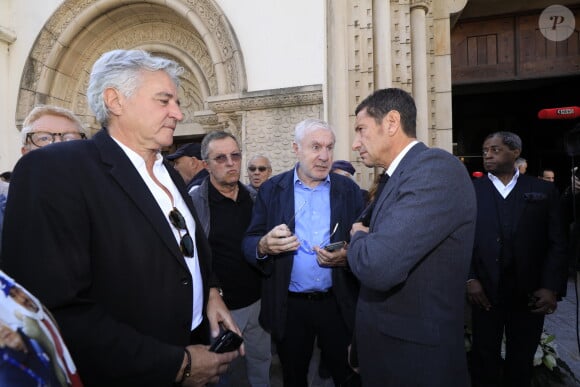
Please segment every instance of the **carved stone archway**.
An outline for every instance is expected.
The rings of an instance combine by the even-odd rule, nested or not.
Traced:
[[[24,69],[19,92],[16,122],[20,125],[26,115],[36,104],[46,103],[71,108],[93,131],[99,128],[88,106],[85,95],[91,66],[104,52],[114,49],[144,49],[175,60],[184,67],[180,89],[185,119],[179,130],[183,133],[201,133],[204,129],[193,119],[197,111],[207,111],[207,102],[208,97],[244,92],[246,88],[246,76],[240,49],[232,29],[223,13],[213,0],[166,0],[164,6],[153,0],[126,0],[122,2],[106,0],[89,1],[85,0],[65,0],[42,28],[32,49]]]

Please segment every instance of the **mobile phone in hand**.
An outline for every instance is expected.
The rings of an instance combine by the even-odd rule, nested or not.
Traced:
[[[243,342],[243,338],[234,332],[230,330],[224,330],[221,334],[210,347],[209,351],[217,353],[221,353],[230,352],[236,350],[240,347]]]
[[[325,250],[331,252],[338,250],[342,248],[346,245],[346,242],[344,241],[341,241],[337,242],[331,243],[325,246],[324,247]]]

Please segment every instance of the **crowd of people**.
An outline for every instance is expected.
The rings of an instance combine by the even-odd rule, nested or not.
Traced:
[[[24,386],[237,386],[270,386],[272,353],[280,357],[284,386],[305,386],[315,344],[320,350],[320,361],[336,386],[529,386],[533,359],[546,315],[554,312],[565,293],[569,258],[567,231],[553,170],[543,170],[538,178],[525,175],[521,138],[510,132],[493,132],[482,141],[484,175],[472,181],[462,163],[450,153],[427,146],[416,139],[416,106],[410,94],[396,87],[375,91],[357,106],[352,148],[366,167],[384,170],[368,193],[355,183],[355,167],[348,160],[334,160],[335,131],[326,121],[308,118],[296,124],[292,149],[297,161],[293,168],[274,175],[270,159],[261,153],[247,158],[247,184],[242,183],[242,147],[236,136],[224,131],[209,132],[201,141],[184,144],[165,157],[160,150],[172,146],[174,130],[183,117],[177,93],[181,68],[176,62],[138,50],[113,50],[102,55],[93,66],[87,92],[89,104],[102,128],[89,139],[82,122],[70,110],[46,105],[33,108],[23,125],[22,157],[0,188],[0,247],[0,384]],[[210,349],[211,343],[226,330],[243,337],[243,345],[222,353]],[[470,356],[465,356],[464,335],[466,305],[470,305],[473,339]],[[504,333],[506,338],[505,362],[500,356]]]

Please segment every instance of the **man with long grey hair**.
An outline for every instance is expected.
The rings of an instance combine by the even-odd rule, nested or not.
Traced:
[[[213,283],[210,249],[182,179],[160,154],[161,148],[172,144],[176,124],[183,119],[177,94],[178,78],[182,70],[175,62],[138,50],[115,50],[102,55],[93,65],[87,94],[89,103],[103,129],[86,141],[65,142],[42,148],[24,156],[15,168],[10,200],[6,211],[3,256],[5,270],[33,292],[53,313],[61,328],[85,384],[108,386],[170,386],[176,383],[185,386],[201,385],[217,381],[237,352],[218,354],[208,352],[209,335],[217,336],[220,325],[240,333]]]

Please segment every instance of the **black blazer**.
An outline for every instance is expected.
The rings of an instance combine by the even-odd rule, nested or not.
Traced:
[[[89,140],[55,144],[26,154],[15,167],[6,213],[3,246],[3,265],[6,271],[41,300],[54,315],[86,386],[171,386],[182,362],[184,347],[189,344],[192,312],[192,278],[164,214],[130,160],[104,129]],[[204,312],[208,293],[211,253],[202,229],[198,226],[194,233],[204,285]],[[174,169],[165,164],[198,225],[199,221],[181,178]]]
[[[242,246],[246,258],[251,264],[256,264],[257,245],[262,236],[279,224],[287,223],[295,217],[293,180],[294,169],[268,179],[260,188],[254,206],[252,220],[245,237]],[[262,288],[262,299],[260,321],[263,327],[271,333],[275,340],[283,339],[287,315],[286,303],[294,257],[294,252],[269,257],[258,262],[266,274]],[[331,208],[330,224],[334,225],[338,222],[339,226],[331,241],[349,240],[351,226],[362,211],[363,202],[361,190],[351,179],[337,174],[330,174],[331,184],[330,194]],[[358,296],[359,284],[348,267],[332,268],[333,290],[345,323],[350,331],[353,331],[356,300]],[[290,222],[289,226],[294,232],[294,222]]]
[[[513,254],[515,273],[516,296],[526,302],[528,294],[540,288],[546,288],[557,292],[561,295],[565,294],[567,273],[566,236],[561,219],[561,210],[558,192],[553,183],[525,175],[520,175],[515,186],[510,194],[515,196],[513,247]],[[489,178],[485,176],[473,181],[477,199],[478,213],[474,246],[470,277],[480,281],[491,303],[498,301],[498,287],[501,270],[500,256],[501,246],[501,230],[497,213],[495,196],[497,191]]]

